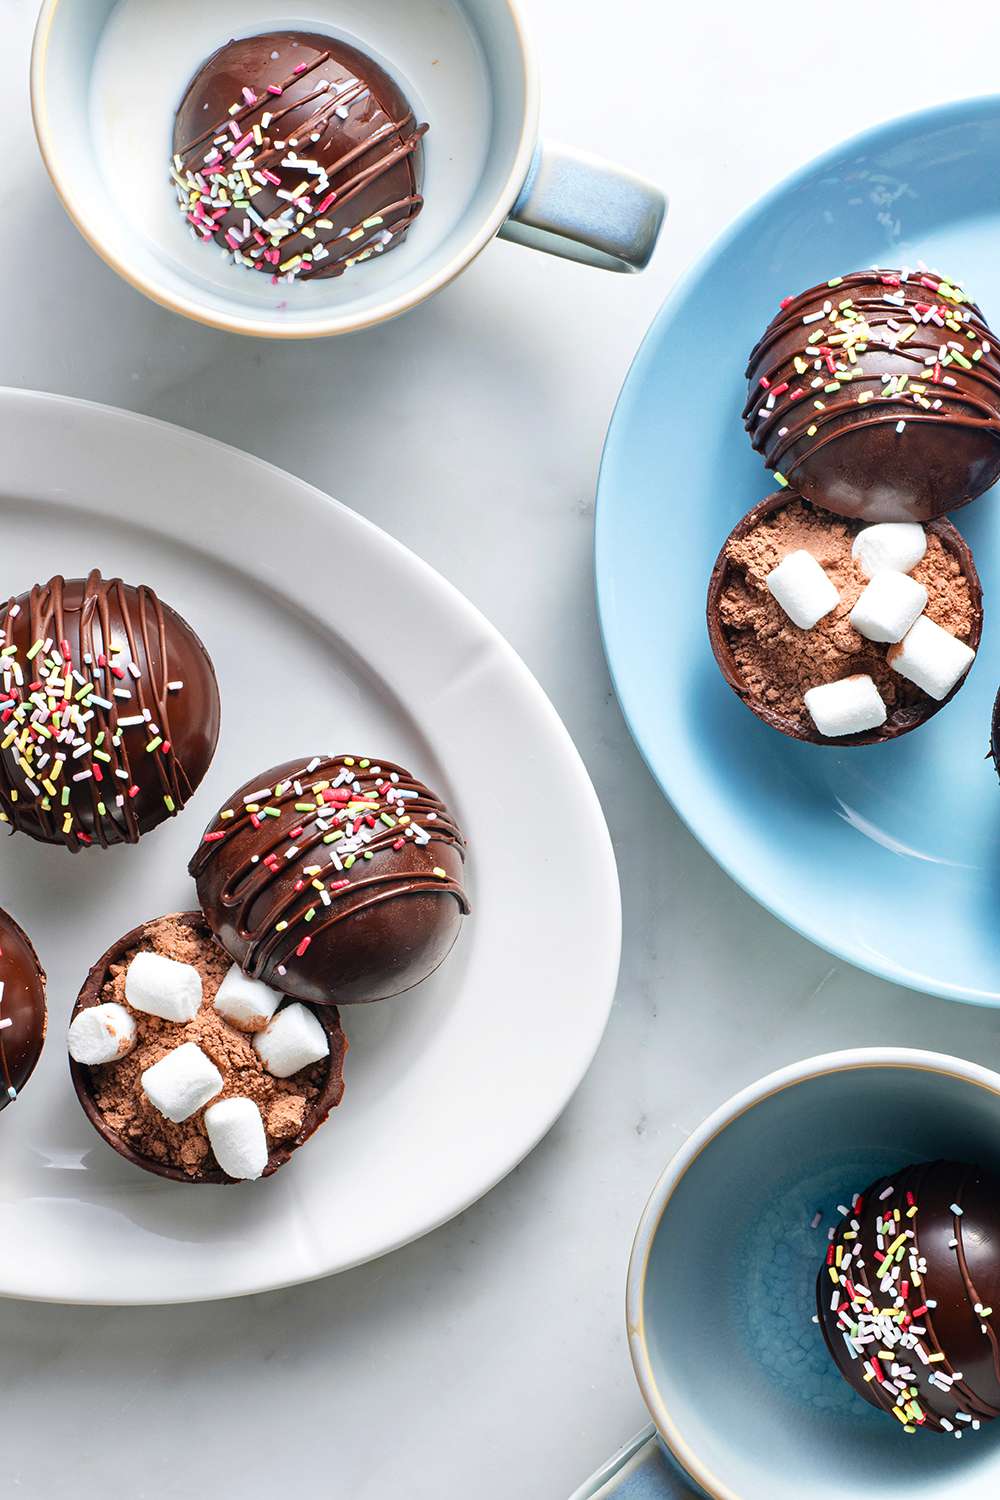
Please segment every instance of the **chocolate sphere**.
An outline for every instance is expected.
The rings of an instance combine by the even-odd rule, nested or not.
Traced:
[[[465,847],[463,836],[444,802],[408,772],[385,760],[319,756],[289,761],[261,773],[238,789],[210,825],[189,865],[208,923],[225,949],[247,973],[288,994],[318,1004],[377,1001],[406,991],[429,976],[450,952],[469,906],[462,884]]]
[[[936,700],[892,668],[893,646],[864,639],[850,624],[850,612],[868,581],[852,560],[852,544],[863,524],[817,507],[788,489],[770,494],[737,523],[720,552],[709,579],[707,621],[710,644],[724,678],[743,703],[763,722],[792,738],[813,744],[850,748],[889,742],[921,726],[948,704],[967,681],[964,674],[944,699]],[[786,542],[788,548],[804,546],[822,559],[841,594],[841,602],[809,631],[797,629],[770,593],[759,573],[754,578],[733,559],[732,552],[755,534],[773,529],[798,509],[813,527],[813,538]],[[970,547],[949,519],[939,518],[925,524],[929,552],[911,572],[929,591],[927,615],[978,652],[983,630],[983,592]],[[832,738],[820,734],[806,708],[804,690],[841,677],[870,675],[888,710],[884,724],[865,732]],[[821,665],[810,664],[810,649],[819,644]],[[952,621],[964,613],[969,629],[958,631]],[[754,659],[754,672],[746,670],[747,658]]]
[[[845,1379],[865,1399],[909,1428],[959,1434],[974,1423],[1000,1416],[1000,1182],[975,1166],[942,1161],[908,1167],[869,1186],[838,1226],[818,1278],[819,1321],[832,1356]]]
[[[743,416],[753,444],[773,471],[805,497],[843,515],[874,521],[926,521],[975,498],[1000,478],[1000,352],[980,310],[960,287],[934,273],[871,270],[840,277],[786,300],[750,355],[747,371],[749,394]]]
[[[2,1079],[0,1090],[0,1110],[15,1099],[28,1080],[41,1054],[46,1032],[45,974],[26,934],[8,913],[0,910],[0,1072]]]
[[[419,124],[398,86],[372,58],[336,39],[312,32],[280,32],[228,42],[209,58],[191,82],[175,117],[173,176],[181,209],[197,236],[230,252],[234,262],[277,278],[303,281],[337,276],[357,263],[397,246],[421,210],[422,138],[428,126]]]
[[[104,579],[96,569],[85,579],[54,578],[5,604],[0,625],[0,821],[37,839],[76,851],[83,846],[130,843],[182,809],[210,765],[218,736],[220,707],[215,675],[205,648],[186,622],[147,588]]]
[[[192,1041],[203,1048],[223,1074],[223,1097],[257,1095],[262,1116],[267,1115],[268,1158],[261,1177],[273,1176],[316,1131],[343,1098],[346,1041],[335,1006],[313,1012],[329,1038],[329,1056],[286,1079],[270,1079],[252,1048],[251,1035],[233,1030],[215,1010],[211,1000],[230,964],[216,943],[201,912],[182,912],[141,924],[114,943],[92,967],[75,1003],[71,1020],[85,1009],[110,1000],[128,1005],[123,983],[130,957],[139,951],[160,952],[196,967],[204,984],[204,1004],[192,1024],[171,1023],[145,1013],[134,1013],[139,1033],[134,1053],[104,1064],[88,1066],[69,1058],[70,1073],[81,1107],[99,1135],[125,1160],[153,1174],[183,1183],[228,1185],[236,1181],[219,1167],[211,1151],[201,1109],[179,1125],[162,1118],[142,1090],[143,1047],[152,1041],[155,1053]],[[285,1104],[294,1093],[300,1108],[294,1124],[276,1135],[270,1127],[270,1106]],[[262,1079],[271,1098],[267,1103],[260,1089]],[[199,1141],[203,1149],[193,1152],[189,1149]],[[203,1013],[210,1015],[206,1035]],[[128,1084],[119,1082],[127,1069]]]

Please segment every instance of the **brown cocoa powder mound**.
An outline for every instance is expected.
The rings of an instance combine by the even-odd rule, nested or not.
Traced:
[[[99,1000],[123,1005],[137,1021],[136,1045],[124,1059],[92,1069],[94,1102],[110,1127],[138,1153],[194,1175],[215,1166],[201,1110],[180,1125],[166,1120],[145,1097],[140,1080],[143,1072],[180,1044],[194,1041],[216,1065],[223,1078],[223,1090],[211,1103],[230,1096],[250,1097],[260,1108],[270,1145],[296,1135],[301,1127],[307,1106],[319,1092],[325,1064],[318,1064],[286,1080],[274,1078],[265,1070],[252,1045],[252,1037],[233,1028],[214,1008],[213,999],[232,962],[215,942],[168,917],[148,924],[144,940],[111,966]],[[191,1023],[177,1024],[134,1010],[125,999],[125,977],[129,963],[138,951],[153,951],[195,967],[202,976],[203,998],[199,1011]]]
[[[886,645],[868,641],[850,625],[850,612],[869,581],[850,555],[853,541],[862,525],[795,501],[763,518],[745,537],[730,541],[725,550],[731,573],[720,598],[719,609],[735,662],[750,694],[808,731],[814,728],[802,696],[810,688],[862,672],[872,677],[889,712],[928,701],[924,692],[889,668]],[[801,549],[810,552],[823,567],[842,596],[837,607],[808,632],[795,626],[766,587],[766,577],[788,553]],[[969,587],[957,560],[932,533],[927,536],[927,554],[911,573],[928,591],[928,618],[966,641],[973,631],[974,613]]]

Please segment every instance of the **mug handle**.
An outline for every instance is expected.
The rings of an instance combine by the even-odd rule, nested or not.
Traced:
[[[696,1500],[696,1493],[682,1478],[679,1471],[667,1458],[659,1442],[655,1427],[649,1425],[618,1451],[583,1485],[573,1493],[569,1500]]]
[[[501,238],[597,267],[618,272],[638,272],[647,265],[657,241],[667,208],[667,198],[658,188],[628,171],[582,151],[545,142],[537,148],[525,183],[500,233]]]

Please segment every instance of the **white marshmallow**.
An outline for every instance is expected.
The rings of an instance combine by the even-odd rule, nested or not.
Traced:
[[[887,719],[887,709],[871,677],[866,674],[858,674],[808,690],[804,695],[804,701],[819,733],[828,737],[839,737],[858,733],[881,726]]]
[[[927,540],[924,528],[916,523],[881,523],[864,528],[856,535],[852,548],[852,555],[866,577],[873,578],[880,572],[887,570],[909,573],[922,559],[926,552]]]
[[[125,998],[134,1009],[176,1023],[187,1023],[196,1015],[202,1000],[202,982],[198,969],[149,950],[136,953],[129,966],[125,982]]]
[[[235,963],[224,978],[214,999],[215,1009],[238,1030],[250,1032],[262,1030],[269,1022],[280,1004],[283,996],[263,983],[244,974]]]
[[[134,1047],[136,1032],[136,1024],[133,1016],[122,1006],[112,1001],[85,1008],[75,1017],[68,1030],[68,1049],[71,1057],[80,1064],[93,1066],[121,1059]]]
[[[275,1077],[286,1078],[303,1068],[329,1055],[329,1043],[327,1034],[315,1015],[301,1003],[293,1003],[278,1011],[265,1030],[253,1037],[253,1045],[267,1070]]]
[[[926,588],[903,571],[885,570],[877,573],[859,597],[851,613],[851,624],[865,638],[878,643],[899,643],[926,607],[928,598]]]
[[[920,616],[899,645],[889,650],[888,657],[890,666],[939,702],[946,697],[968,670],[975,658],[975,653],[969,646],[925,616]]]
[[[141,1085],[148,1099],[159,1112],[174,1123],[182,1123],[223,1089],[223,1080],[221,1074],[209,1057],[195,1043],[189,1042],[177,1047],[141,1074]]]
[[[766,578],[767,587],[784,611],[800,629],[811,629],[825,615],[835,608],[840,598],[839,592],[820,564],[808,551],[799,549],[786,555]]]
[[[262,1118],[258,1107],[252,1100],[242,1097],[231,1097],[209,1106],[205,1111],[204,1120],[211,1147],[220,1168],[230,1177],[245,1180],[255,1180],[261,1177],[268,1160],[268,1147]]]

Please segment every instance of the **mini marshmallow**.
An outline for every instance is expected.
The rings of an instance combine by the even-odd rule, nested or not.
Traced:
[[[252,1032],[261,1030],[268,1024],[282,1000],[283,996],[265,984],[244,974],[235,963],[224,978],[214,999],[215,1009],[236,1028],[242,1031]]]
[[[856,535],[852,547],[852,555],[866,577],[873,578],[882,571],[890,570],[908,574],[922,559],[926,552],[927,540],[924,528],[916,523],[881,523],[864,528]]]
[[[265,1030],[253,1037],[253,1045],[268,1072],[278,1078],[286,1078],[303,1068],[329,1055],[329,1042],[326,1032],[314,1014],[305,1005],[293,1003],[278,1011]]]
[[[129,966],[125,982],[125,998],[134,1009],[176,1023],[190,1022],[196,1015],[202,1000],[202,982],[198,969],[150,950],[136,953]]]
[[[68,1030],[68,1048],[70,1055],[76,1062],[89,1066],[94,1066],[120,1059],[130,1052],[135,1044],[136,1024],[132,1015],[122,1006],[112,1001],[86,1008],[75,1017]]]
[[[859,597],[851,613],[851,624],[866,639],[880,643],[897,643],[903,638],[926,607],[928,596],[926,588],[904,572],[892,570],[879,571]]]
[[[805,704],[820,734],[829,737],[840,737],[858,733],[881,726],[887,719],[887,709],[872,678],[866,674],[858,674],[810,689],[804,695]]]
[[[205,1110],[204,1120],[210,1143],[219,1167],[230,1177],[245,1180],[255,1180],[261,1177],[268,1161],[268,1148],[263,1122],[259,1108],[252,1100],[244,1097],[231,1097],[211,1105]]]
[[[820,564],[808,551],[800,549],[786,555],[766,578],[767,587],[784,611],[800,629],[811,629],[825,615],[835,608],[840,598],[839,592]]]
[[[174,1123],[182,1123],[223,1089],[223,1078],[211,1059],[194,1043],[188,1042],[177,1047],[141,1074],[141,1085],[148,1099],[159,1112]]]
[[[920,616],[900,644],[890,649],[888,656],[890,666],[937,701],[945,699],[970,667],[975,658],[975,652],[966,644],[925,616]]]

